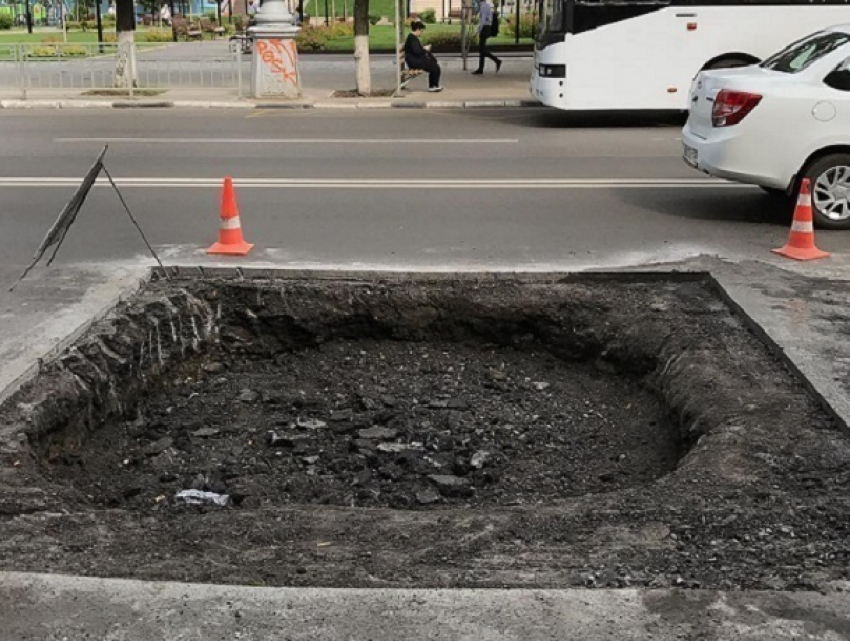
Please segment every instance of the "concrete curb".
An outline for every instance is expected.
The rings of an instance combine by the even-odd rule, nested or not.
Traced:
[[[171,107],[181,109],[221,109],[248,110],[257,107],[250,103],[234,101],[208,101],[186,100],[177,100],[172,103]]]
[[[503,590],[268,588],[88,578],[0,571],[0,614],[4,641],[31,639],[119,639],[126,641],[158,639],[207,640],[214,639],[321,641],[368,639],[375,641],[458,639],[482,641],[672,641],[676,639],[722,639],[726,641],[778,641],[788,639],[833,640],[847,638],[850,597],[846,592],[725,592],[694,590],[586,590]]]
[[[392,100],[380,99],[351,102],[344,100],[325,99],[282,103],[271,103],[236,101],[162,100],[133,100],[125,99],[109,101],[105,100],[60,99],[54,100],[38,99],[24,100],[0,100],[0,109],[9,110],[40,109],[219,109],[242,110],[283,110],[304,109],[343,110],[410,109],[473,109],[496,108],[544,108],[541,104],[532,100],[504,99],[469,99],[421,101],[415,100]]]

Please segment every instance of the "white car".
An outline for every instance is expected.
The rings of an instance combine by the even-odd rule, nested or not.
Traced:
[[[817,226],[833,229],[850,229],[850,28],[849,24],[827,28],[796,42],[757,65],[699,73],[693,81],[689,98],[689,117],[683,130],[684,160],[691,166],[712,176],[760,186],[769,192],[794,195],[803,177],[811,178],[813,214]]]

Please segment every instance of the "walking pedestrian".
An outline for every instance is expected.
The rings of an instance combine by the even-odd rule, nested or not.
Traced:
[[[407,37],[404,47],[405,63],[409,69],[420,69],[429,73],[429,92],[439,92],[443,90],[440,84],[441,69],[439,64],[431,52],[431,45],[423,46],[420,39],[425,27],[424,23],[419,20],[413,20],[411,24],[411,32]]]
[[[480,75],[484,73],[485,63],[485,58],[489,58],[496,63],[496,73],[498,73],[501,67],[502,61],[487,49],[487,39],[493,35],[492,28],[494,20],[494,9],[489,0],[481,0],[479,4],[478,17],[479,60],[478,68],[471,73],[474,75]]]

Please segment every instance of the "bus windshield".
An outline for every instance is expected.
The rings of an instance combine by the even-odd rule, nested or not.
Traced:
[[[538,44],[544,46],[568,33],[578,34],[609,24],[635,17],[658,10],[671,4],[671,0],[539,0],[538,6],[539,18],[538,31]]]
[[[786,73],[796,73],[801,71],[817,60],[825,56],[850,41],[850,35],[838,32],[820,32],[809,37],[794,43],[766,60],[761,64],[763,68]]]
[[[538,42],[545,43],[552,34],[563,34],[566,32],[565,23],[565,11],[568,2],[573,0],[540,0],[538,4],[538,27],[537,32]]]

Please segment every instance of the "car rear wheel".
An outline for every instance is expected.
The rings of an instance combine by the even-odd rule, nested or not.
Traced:
[[[810,179],[812,196],[812,210],[815,226],[827,229],[850,229],[850,154],[840,153],[822,157],[808,167],[804,175]]]

